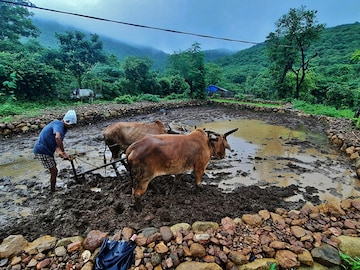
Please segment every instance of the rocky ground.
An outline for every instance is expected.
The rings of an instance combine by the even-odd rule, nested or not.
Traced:
[[[196,221],[212,221],[220,224],[224,216],[232,219],[239,218],[246,214],[255,214],[262,210],[274,213],[282,209],[287,212],[293,210],[300,210],[308,202],[317,205],[321,204],[317,196],[311,193],[317,187],[309,187],[303,194],[307,201],[288,202],[284,199],[301,192],[296,185],[281,188],[269,185],[265,189],[257,186],[241,187],[230,193],[224,193],[215,186],[206,185],[201,189],[196,189],[192,175],[183,176],[181,183],[174,183],[173,178],[169,176],[160,177],[151,183],[144,198],[144,207],[141,213],[135,211],[130,206],[131,183],[127,173],[123,171],[120,178],[112,177],[103,177],[95,172],[86,176],[80,184],[70,180],[66,189],[61,189],[54,193],[45,191],[41,194],[35,194],[24,203],[33,210],[31,216],[9,220],[0,227],[0,241],[8,236],[18,234],[23,235],[29,242],[43,235],[51,235],[58,238],[68,237],[76,235],[85,236],[93,230],[98,230],[111,235],[126,227],[130,227],[136,232],[148,227],[170,226],[182,222],[192,224]],[[269,123],[295,128],[301,125],[312,131],[325,133],[328,128],[328,121],[321,121],[315,117],[303,117],[298,114],[293,114],[247,109],[237,109],[214,105],[203,105],[190,107],[168,108],[166,115],[157,109],[155,111],[144,109],[140,115],[132,108],[130,112],[124,109],[126,114],[117,117],[116,121],[151,121],[159,118],[166,123],[171,123],[175,126],[194,126],[200,123],[226,119],[230,121],[235,118],[260,119]],[[111,120],[104,120],[103,116],[105,111],[112,111],[111,106],[100,105],[96,106],[88,105],[76,109],[80,116],[90,111],[99,114],[98,119],[87,120],[70,132],[74,134],[83,134],[80,136],[71,135],[67,139],[69,143],[77,143],[98,144],[99,136],[94,134],[94,130],[101,131]],[[347,134],[350,141],[355,142],[359,136],[348,121],[334,121],[331,128],[341,130],[341,134]],[[2,140],[2,150],[21,144],[26,146],[29,137],[37,134],[24,134]],[[60,177],[70,177],[72,171],[61,171]],[[44,113],[43,118],[50,117],[55,118],[59,113]],[[94,192],[89,188],[101,188],[101,193]],[[317,147],[306,142],[303,147]],[[357,223],[359,219],[358,214],[354,218]],[[206,174],[202,180],[207,183]],[[358,225],[354,225],[354,230],[359,229]],[[32,180],[27,185],[35,185]],[[219,181],[225,176],[219,175]]]

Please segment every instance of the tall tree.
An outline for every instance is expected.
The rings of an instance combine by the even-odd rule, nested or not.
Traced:
[[[313,10],[305,10],[304,5],[297,9],[292,8],[289,12],[281,17],[276,23],[277,29],[269,34],[266,41],[268,54],[271,63],[270,70],[279,93],[279,97],[281,98],[289,96],[286,83],[286,76],[289,71],[294,73],[296,80],[294,97],[299,98],[301,87],[305,79],[306,73],[309,72],[311,60],[317,56],[317,53],[308,56],[307,54],[308,50],[313,42],[318,39],[325,26],[324,24],[318,24],[316,18],[317,11]]]
[[[56,33],[56,37],[60,43],[60,47],[59,56],[62,60],[65,65],[65,69],[68,70],[76,77],[79,88],[82,88],[82,80],[84,73],[93,67],[96,63],[100,63],[105,62],[106,58],[104,54],[102,49],[103,45],[99,38],[97,34],[90,34],[90,40],[87,40],[85,34],[76,30],[75,32],[67,32],[66,34],[62,34]]]
[[[0,42],[7,42],[18,43],[21,37],[36,37],[39,35],[39,31],[29,18],[34,15],[24,6],[31,6],[31,2],[24,0],[13,0],[14,4],[0,2]],[[22,5],[16,5],[16,3],[20,4]]]
[[[178,74],[183,77],[188,84],[190,89],[190,98],[202,99],[206,97],[205,88],[205,71],[204,62],[205,56],[203,52],[201,52],[201,48],[199,43],[194,43],[191,48],[190,48],[184,52],[174,53],[169,58],[169,64],[170,68],[174,74]]]
[[[130,94],[137,95],[143,93],[153,93],[154,90],[153,83],[154,82],[150,70],[153,63],[151,59],[147,57],[128,56],[126,57],[123,69],[124,69],[125,80],[123,84],[124,91]]]

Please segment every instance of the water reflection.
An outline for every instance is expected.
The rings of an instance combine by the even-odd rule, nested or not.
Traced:
[[[239,131],[228,136],[228,140],[233,150],[228,159],[233,167],[221,169],[225,172],[231,172],[231,177],[218,183],[219,187],[228,192],[241,185],[270,185],[286,186],[294,184],[304,188],[308,186],[318,188],[320,200],[329,201],[337,201],[348,196],[359,196],[359,181],[356,177],[348,161],[338,160],[338,153],[330,147],[327,137],[323,134],[309,132],[302,126],[295,130],[280,126],[270,125],[258,120],[237,120],[208,123],[201,127],[223,133],[239,126]],[[295,197],[290,199],[299,200]]]

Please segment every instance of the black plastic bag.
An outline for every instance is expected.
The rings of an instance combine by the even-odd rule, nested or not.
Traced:
[[[131,241],[127,242],[123,240],[118,241],[114,240],[109,240],[107,237],[103,242],[97,257],[95,261],[95,270],[128,270],[133,262],[134,258],[134,250],[136,246],[135,242],[131,240]]]

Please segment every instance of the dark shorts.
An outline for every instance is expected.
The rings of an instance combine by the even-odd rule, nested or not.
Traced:
[[[50,156],[42,154],[35,154],[35,157],[40,161],[44,168],[48,169],[52,168],[56,166],[56,164],[55,160],[53,156]]]

